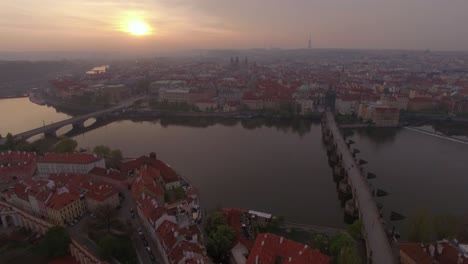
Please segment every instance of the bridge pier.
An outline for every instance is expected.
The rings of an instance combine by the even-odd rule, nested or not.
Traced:
[[[45,137],[55,137],[53,138],[57,137],[56,130],[48,130],[50,131],[45,131],[44,134]]]
[[[345,210],[344,208],[345,214],[346,214],[351,217],[355,219],[358,219],[359,217],[359,211],[355,201],[355,199],[351,199],[347,201],[346,200],[345,206]]]
[[[367,162],[356,157],[360,150],[351,147],[355,142],[349,139],[345,141],[343,133],[339,130],[332,112],[326,112],[322,119],[322,139],[326,148],[330,165],[332,169],[334,179],[337,184],[337,190],[344,209],[345,221],[350,224],[354,222],[358,218],[362,220],[363,228],[362,233],[365,240],[368,258],[366,262],[371,263],[391,264],[397,263],[381,221],[381,209],[374,199],[371,186],[369,186],[368,178],[376,177],[372,174],[368,175],[363,167]]]
[[[84,121],[80,121],[72,124],[72,129],[80,129],[84,128]]]

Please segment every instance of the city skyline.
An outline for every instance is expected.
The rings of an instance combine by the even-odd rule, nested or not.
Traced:
[[[275,0],[269,1],[225,1],[202,0],[196,2],[159,0],[161,1],[134,0],[129,2],[114,0],[96,2],[88,0],[60,2],[49,0],[39,2],[28,0],[0,3],[0,33],[2,37],[0,51],[8,52],[81,51],[93,52],[98,51],[150,54],[192,49],[238,49],[278,47],[287,49],[307,48],[311,36],[311,48],[380,49],[395,49],[468,50],[468,29],[462,25],[468,24],[468,17],[463,13],[468,7],[468,2],[455,0],[448,4],[439,0],[391,1],[378,1],[362,0],[345,2],[336,0],[297,1],[289,2]],[[141,37],[127,32],[128,23],[145,23],[148,33]]]

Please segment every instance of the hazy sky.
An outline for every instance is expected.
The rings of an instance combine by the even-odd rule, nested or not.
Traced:
[[[0,0],[0,51],[48,51],[63,50],[96,51],[109,50],[113,51],[126,50],[162,50],[204,48],[262,48],[267,47],[306,48],[310,32],[312,36],[312,46],[318,48],[371,48],[457,50],[468,50],[468,0],[128,0]],[[138,37],[132,36],[122,30],[129,19],[140,19],[152,26],[153,32],[152,36]]]

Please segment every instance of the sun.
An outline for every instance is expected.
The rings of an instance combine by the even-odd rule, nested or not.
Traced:
[[[130,34],[138,36],[142,36],[150,34],[151,28],[150,30],[150,26],[146,23],[140,20],[132,20],[128,22],[127,26],[127,30]]]

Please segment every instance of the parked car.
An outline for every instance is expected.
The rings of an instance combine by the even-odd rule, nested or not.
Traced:
[[[148,252],[152,252],[151,251],[150,247],[146,246],[145,248]]]

